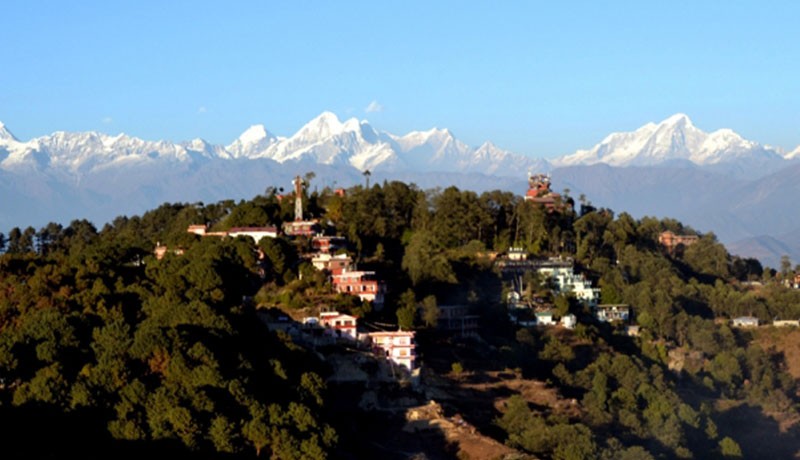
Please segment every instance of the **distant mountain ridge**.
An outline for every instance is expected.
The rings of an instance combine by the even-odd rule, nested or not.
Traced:
[[[756,171],[760,173],[768,173],[781,168],[794,152],[784,157],[779,150],[745,139],[730,129],[720,129],[708,134],[695,126],[686,114],[676,114],[658,123],[648,123],[634,131],[613,133],[609,135],[591,149],[581,150],[552,161],[555,167],[598,164],[602,163],[617,167],[638,166],[651,166],[687,163],[726,173],[743,175]]]
[[[240,159],[255,160],[269,159],[278,163],[305,161],[328,165],[351,166],[360,171],[413,171],[476,172],[500,175],[517,175],[521,171],[551,169],[547,161],[530,158],[503,150],[488,142],[476,148],[470,147],[456,138],[448,129],[437,129],[413,132],[400,136],[376,130],[366,122],[352,118],[342,123],[333,113],[325,112],[309,122],[290,137],[275,136],[262,125],[253,125],[228,146],[213,145],[201,139],[180,143],[161,141],[147,141],[122,134],[114,136],[95,132],[69,133],[61,131],[27,141],[19,141],[0,123],[0,169],[11,171],[32,170],[62,174],[84,174],[97,172],[105,168],[139,166],[161,162],[174,163]]]
[[[324,112],[289,136],[278,136],[262,125],[252,125],[228,145],[213,145],[200,138],[185,142],[149,141],[123,134],[111,135],[95,132],[70,133],[61,131],[21,142],[0,122],[0,230],[84,217],[101,224],[119,215],[143,212],[164,202],[187,202],[250,198],[271,185],[288,187],[294,175],[315,171],[314,187],[344,187],[363,182],[362,171],[371,170],[374,183],[381,180],[405,180],[426,188],[452,185],[477,191],[502,189],[524,194],[527,172],[550,172],[555,189],[569,188],[574,197],[584,193],[594,204],[641,216],[675,217],[703,232],[712,231],[742,255],[754,255],[773,265],[784,250],[800,263],[800,216],[800,147],[788,153],[745,139],[727,128],[707,133],[694,126],[686,114],[677,114],[657,123],[649,123],[632,132],[611,133],[594,147],[549,161],[516,154],[486,142],[477,147],[468,146],[447,129],[436,128],[399,135],[375,129],[366,121],[353,118],[341,122],[333,113]]]
[[[148,141],[123,134],[114,136],[96,132],[70,133],[62,131],[21,142],[0,122],[0,170],[50,170],[65,174],[76,173],[85,174],[104,168],[161,162],[193,162],[221,159],[267,159],[282,163],[289,161],[308,161],[329,165],[347,165],[362,171],[398,171],[479,173],[502,176],[519,176],[521,172],[549,172],[555,167],[600,164],[622,167],[671,165],[698,166],[725,174],[769,173],[781,168],[790,160],[800,157],[800,147],[785,154],[776,149],[743,138],[728,128],[707,133],[697,128],[685,114],[676,114],[658,123],[648,123],[634,131],[612,133],[594,147],[548,161],[506,151],[487,141],[474,149],[457,139],[450,130],[437,128],[397,135],[375,129],[366,121],[352,118],[342,122],[332,112],[323,112],[289,137],[276,136],[263,125],[253,125],[227,146],[213,145],[199,138],[188,142]]]

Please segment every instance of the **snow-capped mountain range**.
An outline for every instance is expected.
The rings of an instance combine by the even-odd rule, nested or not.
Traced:
[[[123,214],[140,213],[166,202],[191,202],[251,198],[269,186],[288,187],[294,175],[315,171],[314,186],[349,186],[363,181],[362,171],[371,170],[374,180],[401,180],[418,184],[422,188],[453,185],[475,191],[502,189],[524,194],[527,172],[551,172],[554,189],[570,188],[573,195],[584,194],[597,205],[634,214],[676,217],[702,231],[715,231],[726,244],[746,240],[746,253],[778,261],[774,247],[790,248],[793,259],[800,263],[800,258],[800,219],[800,202],[796,178],[800,170],[800,147],[788,153],[745,139],[727,128],[708,133],[696,128],[688,117],[680,113],[658,123],[649,123],[632,132],[612,133],[595,146],[549,161],[509,152],[487,142],[474,148],[457,139],[451,131],[437,128],[397,135],[375,129],[368,122],[354,119],[343,121],[326,111],[286,138],[272,133],[263,125],[253,125],[227,146],[213,145],[199,138],[187,142],[149,141],[123,134],[57,132],[25,141],[19,140],[0,122],[0,232],[15,226],[41,226],[50,221],[64,222],[83,217],[100,224]],[[778,241],[767,248],[762,241]]]
[[[86,175],[117,167],[127,167],[165,162],[191,163],[213,160],[255,160],[266,159],[281,163],[301,161],[336,166],[351,166],[360,171],[396,172],[401,171],[477,173],[502,176],[520,176],[529,171],[548,172],[556,167],[604,163],[613,166],[650,166],[678,162],[712,168],[734,163],[744,171],[758,165],[763,173],[772,171],[785,160],[800,158],[800,147],[783,155],[779,150],[743,138],[728,128],[707,133],[694,126],[687,115],[676,114],[659,123],[649,123],[632,132],[612,133],[591,149],[583,150],[549,161],[513,153],[486,142],[475,149],[458,140],[447,128],[416,131],[401,136],[374,129],[368,122],[353,118],[342,122],[331,112],[324,112],[289,137],[275,136],[262,125],[251,126],[227,146],[213,145],[199,138],[188,142],[148,141],[122,134],[114,136],[95,132],[69,133],[61,131],[27,141],[19,141],[0,122],[0,168],[9,171],[37,171],[60,175]]]
[[[614,166],[649,166],[676,161],[688,161],[696,165],[707,166],[733,161],[750,160],[772,161],[784,159],[778,150],[745,139],[730,129],[720,129],[709,134],[694,126],[686,114],[676,114],[659,123],[649,123],[632,132],[613,133],[589,150],[581,150],[554,161],[555,166],[586,165],[602,163]],[[786,157],[800,154],[799,148]]]
[[[108,168],[150,164],[158,162],[195,162],[208,160],[267,159],[280,163],[303,161],[328,165],[351,166],[361,171],[435,171],[507,175],[529,170],[549,169],[547,162],[512,153],[501,149],[488,142],[474,149],[455,138],[449,130],[437,129],[421,132],[413,132],[400,136],[376,130],[367,122],[352,118],[342,123],[333,113],[324,112],[288,138],[272,135],[263,125],[250,126],[242,135],[227,146],[212,145],[201,139],[177,144],[165,141],[147,141],[122,134],[114,136],[95,132],[75,133],[58,132],[23,142],[17,139],[0,123],[0,168],[11,171],[45,171],[79,175],[99,172]]]

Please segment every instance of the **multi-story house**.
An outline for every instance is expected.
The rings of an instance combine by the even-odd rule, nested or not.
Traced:
[[[581,274],[575,274],[572,266],[558,265],[540,267],[537,271],[544,276],[552,278],[554,280],[558,293],[570,293],[574,294],[576,298],[582,301],[588,306],[593,307],[597,305],[600,295],[600,290],[592,287],[592,283]]]
[[[328,253],[322,253],[314,256],[311,260],[313,266],[321,271],[326,271],[334,275],[339,275],[349,269],[352,263],[352,259],[346,254],[332,255]]]
[[[332,276],[332,282],[336,292],[351,295],[356,295],[364,301],[371,301],[378,308],[382,307],[384,300],[384,296],[386,288],[384,283],[376,278],[375,272],[369,271],[343,271],[342,273]]]
[[[358,336],[357,333],[357,319],[356,317],[340,313],[335,311],[329,312],[321,312],[319,318],[319,324],[327,330],[332,335],[338,338],[344,338],[356,341]]]
[[[414,337],[415,333],[412,331],[395,331],[393,332],[371,332],[368,334],[373,346],[376,350],[382,352],[390,360],[396,364],[407,369],[409,371],[415,370],[415,358],[416,358]]]

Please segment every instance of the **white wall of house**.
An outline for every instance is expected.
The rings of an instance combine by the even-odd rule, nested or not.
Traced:
[[[592,287],[591,281],[587,280],[582,274],[575,274],[572,267],[542,267],[537,272],[546,277],[553,278],[559,293],[571,293],[591,307],[596,306],[599,300],[600,290]]]

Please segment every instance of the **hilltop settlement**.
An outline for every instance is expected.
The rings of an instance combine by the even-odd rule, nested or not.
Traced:
[[[182,458],[654,459],[671,458],[789,458],[800,454],[800,270],[787,258],[775,269],[729,254],[712,233],[701,234],[673,219],[634,218],[552,190],[547,174],[532,174],[522,195],[498,191],[479,194],[454,188],[422,190],[411,184],[387,182],[341,189],[313,189],[314,172],[295,178],[289,192],[272,185],[252,200],[165,204],[140,216],[120,216],[99,230],[85,219],[33,229],[14,228],[0,238],[0,424],[7,436],[0,455],[17,458],[176,456]],[[35,442],[46,432],[49,442]]]

